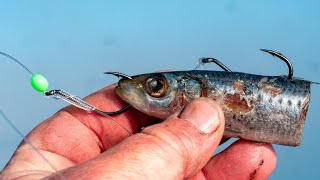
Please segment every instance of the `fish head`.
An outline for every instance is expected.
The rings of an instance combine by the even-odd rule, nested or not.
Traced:
[[[163,119],[169,116],[173,113],[182,108],[183,104],[179,104],[177,99],[181,93],[182,84],[179,76],[173,73],[167,72],[163,72],[159,73],[153,73],[134,76],[130,78],[123,78],[118,82],[118,86],[114,89],[118,96],[138,110],[144,113],[158,118]]]

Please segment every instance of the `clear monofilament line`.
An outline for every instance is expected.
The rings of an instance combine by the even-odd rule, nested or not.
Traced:
[[[1,109],[0,112],[0,114],[3,118],[11,127],[21,138],[23,138],[24,141],[29,145],[30,145],[33,150],[48,164],[60,177],[60,178],[65,179],[66,179],[62,174],[58,172],[57,167],[56,169],[52,163],[50,163],[50,162],[46,157],[39,152],[36,148],[23,134],[13,123],[4,113]]]
[[[2,55],[16,62],[17,63],[29,73],[32,75],[34,74],[23,64],[19,61],[13,57],[5,53],[1,52],[0,51],[0,55]]]
[[[0,55],[2,55],[12,60],[18,64],[28,72],[31,76],[30,81],[31,85],[34,89],[35,90],[39,92],[44,92],[48,90],[49,84],[47,80],[43,75],[39,74],[34,74],[23,64],[19,61],[13,57],[5,53],[1,52],[0,51]]]

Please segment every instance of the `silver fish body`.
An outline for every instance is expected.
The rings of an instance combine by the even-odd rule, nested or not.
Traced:
[[[163,119],[180,110],[190,101],[195,98],[202,97],[207,97],[212,99],[220,104],[225,114],[225,127],[224,138],[237,137],[254,141],[293,146],[297,146],[301,144],[302,134],[310,99],[310,90],[311,82],[303,80],[297,79],[290,80],[285,77],[279,76],[265,76],[234,72],[210,71],[204,71],[194,70],[192,71],[184,71],[166,72],[146,74],[134,76],[130,79],[124,78],[120,80],[116,89],[116,93],[124,100],[140,111],[152,116]]]

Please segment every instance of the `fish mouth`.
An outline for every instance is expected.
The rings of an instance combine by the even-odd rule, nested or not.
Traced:
[[[104,72],[104,74],[108,74],[116,76],[123,79],[121,79],[119,80],[118,85],[115,89],[116,94],[125,101],[130,104],[134,107],[143,107],[144,103],[142,98],[139,97],[142,96],[143,91],[138,84],[132,77],[122,73],[118,72]]]
[[[135,108],[143,111],[146,113],[147,113],[147,109],[148,109],[146,105],[147,105],[145,95],[145,93],[141,85],[133,79],[123,78],[118,82],[118,86],[116,86],[115,91],[118,96],[125,101],[130,104]]]

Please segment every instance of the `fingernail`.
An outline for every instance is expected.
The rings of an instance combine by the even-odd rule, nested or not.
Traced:
[[[221,118],[223,118],[223,115],[217,104],[211,100],[206,98],[199,98],[190,102],[182,111],[179,117],[190,122],[196,126],[201,133],[209,134],[213,132],[218,128],[221,123]]]

